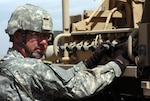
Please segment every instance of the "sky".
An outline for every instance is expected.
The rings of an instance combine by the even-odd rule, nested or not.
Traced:
[[[36,5],[41,7],[48,11],[51,14],[53,22],[53,30],[62,30],[62,0],[1,0],[0,3],[0,35],[1,33],[0,40],[0,58],[6,55],[8,48],[12,46],[13,45],[9,42],[9,38],[8,36],[5,32],[6,26],[7,28],[8,21],[13,11],[19,6],[27,4],[27,3]],[[83,12],[85,9],[92,10],[96,9],[96,8],[101,1],[102,0],[69,0],[69,15],[83,14]]]

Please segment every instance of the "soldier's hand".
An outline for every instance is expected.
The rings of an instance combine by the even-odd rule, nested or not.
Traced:
[[[102,44],[96,49],[91,57],[84,61],[85,64],[87,68],[92,68],[96,66],[102,58],[104,55],[108,55],[112,53],[112,45],[108,43],[104,43]]]

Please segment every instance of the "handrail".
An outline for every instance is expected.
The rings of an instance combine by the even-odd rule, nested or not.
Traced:
[[[137,29],[135,30],[129,35],[128,40],[128,54],[130,59],[134,61],[135,61],[135,56],[134,56],[132,51],[133,47],[132,42],[133,44],[133,39],[135,36],[136,34],[137,36],[138,30]]]

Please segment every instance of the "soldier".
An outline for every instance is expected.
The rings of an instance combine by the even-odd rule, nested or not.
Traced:
[[[114,61],[109,62],[103,66],[97,66],[98,62],[103,55],[104,54],[109,51],[109,44],[108,47],[102,46],[98,47],[90,58],[84,61],[81,61],[69,69],[63,69],[59,67],[55,64],[46,63],[41,60],[41,58],[45,53],[48,43],[49,36],[53,33],[52,26],[52,21],[51,17],[49,13],[43,9],[37,6],[29,4],[26,5],[18,7],[12,14],[7,27],[6,32],[10,37],[10,41],[13,43],[12,48],[9,49],[7,55],[1,60],[0,65],[1,69],[0,74],[0,100],[7,101],[47,101],[45,100],[52,101],[56,97],[61,97],[75,99],[83,98],[91,95],[96,93],[100,91],[110,84],[115,78],[120,76],[125,69],[129,62],[127,58],[122,55],[117,57]]]

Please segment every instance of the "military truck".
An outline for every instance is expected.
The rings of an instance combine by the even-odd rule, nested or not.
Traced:
[[[112,54],[104,56],[100,61],[98,65],[103,65],[117,56],[127,50],[128,54],[130,58],[134,62],[129,65],[121,77],[115,80],[105,89],[99,93],[88,98],[80,99],[80,101],[102,100],[103,101],[107,100],[112,101],[150,101],[150,34],[150,15],[149,11],[150,5],[150,0],[102,0],[94,10],[84,10],[82,14],[75,15],[69,16],[69,0],[62,0],[63,22],[63,31],[57,33],[58,35],[54,37],[54,39],[51,44],[48,48],[46,57],[47,61],[50,61],[59,65],[63,68],[70,68],[76,63],[89,57],[93,53],[97,46],[98,46],[105,42],[110,43],[116,47]],[[61,101],[67,101],[67,99],[61,99]]]

